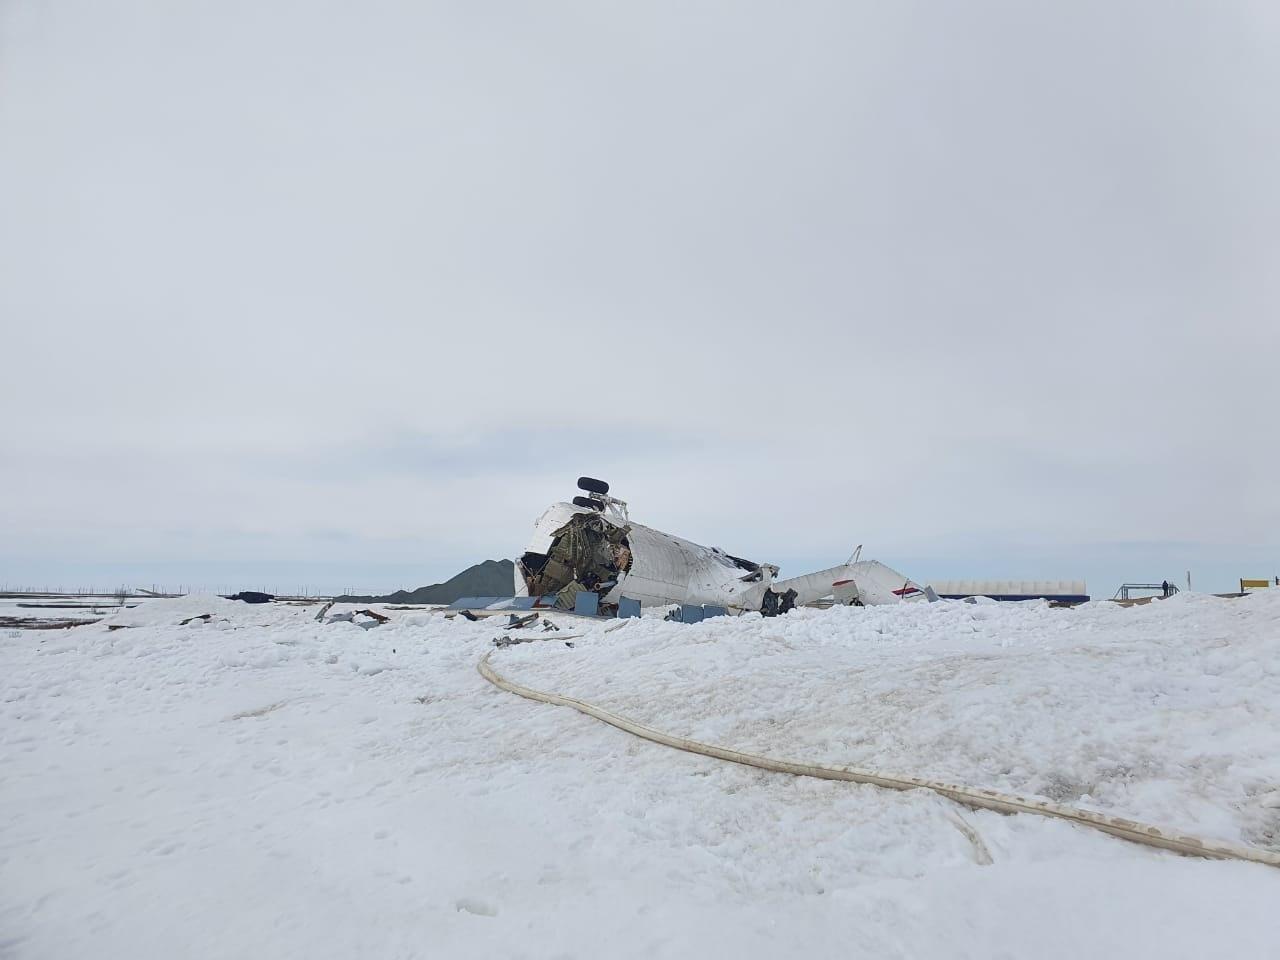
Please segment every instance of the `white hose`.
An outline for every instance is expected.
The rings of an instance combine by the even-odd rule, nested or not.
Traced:
[[[926,789],[975,809],[987,809],[1007,814],[1026,813],[1071,821],[1130,841],[1191,856],[1248,861],[1280,868],[1280,854],[1266,850],[1203,839],[1125,819],[1069,807],[1038,799],[1032,799],[928,779],[843,767],[831,767],[767,758],[664,733],[590,703],[562,695],[533,690],[503,678],[489,665],[490,651],[478,663],[479,674],[499,688],[527,699],[562,706],[567,706],[634,735],[676,749],[767,770],[817,778],[869,784],[897,790]]]

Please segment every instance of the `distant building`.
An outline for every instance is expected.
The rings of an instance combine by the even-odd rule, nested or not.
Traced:
[[[1084,581],[1016,581],[992,580],[934,580],[929,583],[939,597],[946,599],[961,599],[980,596],[1002,601],[1017,601],[1039,599],[1068,603],[1080,603],[1090,600]]]

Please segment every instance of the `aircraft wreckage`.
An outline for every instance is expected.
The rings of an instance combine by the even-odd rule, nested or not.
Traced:
[[[778,580],[779,566],[744,559],[714,547],[706,547],[630,520],[626,503],[609,495],[608,483],[584,476],[577,483],[583,494],[549,507],[535,523],[534,533],[524,554],[515,563],[515,594],[519,597],[555,598],[555,607],[574,609],[579,593],[596,593],[601,613],[616,613],[619,602],[628,599],[644,606],[697,604],[721,607],[730,614],[758,612],[770,617],[829,597],[840,605],[874,605],[933,599],[932,592],[878,561],[853,559],[848,563],[794,578]]]

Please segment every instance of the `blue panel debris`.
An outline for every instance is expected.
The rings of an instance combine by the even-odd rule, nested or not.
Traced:
[[[464,597],[458,599],[449,605],[448,609],[452,610],[471,609],[482,609],[503,599],[511,599],[509,598],[487,597]]]
[[[639,601],[624,596],[619,598],[618,607],[618,618],[637,618],[641,617],[641,605]]]
[[[680,621],[687,624],[700,622],[704,617],[704,611],[701,605],[682,604],[680,607]]]
[[[726,616],[728,612],[726,607],[714,605],[703,605],[703,618],[707,619],[715,617]]]
[[[599,608],[599,595],[593,592],[584,590],[575,595],[574,613],[582,615],[591,616],[598,616]]]

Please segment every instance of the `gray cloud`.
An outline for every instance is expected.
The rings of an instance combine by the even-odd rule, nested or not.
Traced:
[[[1154,562],[1126,552],[1127,542],[1196,543],[1224,569],[1277,551],[1273,368],[1280,353],[1280,130],[1271,101],[1280,81],[1280,13],[1265,3],[859,4],[458,5],[381,2],[359,5],[64,3],[0,6],[0,301],[6,441],[0,449],[0,579],[17,580],[46,563],[193,565],[211,553],[224,562],[351,565],[351,575],[419,557],[424,580],[481,556],[517,552],[533,517],[581,472],[604,472],[647,522],[762,557],[842,558],[855,539],[948,569],[1063,566],[1062,576]]]

